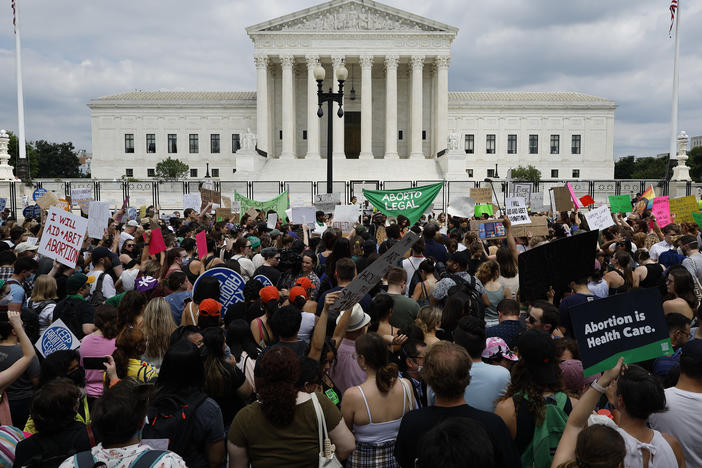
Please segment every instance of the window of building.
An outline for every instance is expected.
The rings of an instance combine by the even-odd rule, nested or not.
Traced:
[[[210,151],[212,154],[219,153],[220,153],[220,135],[218,134],[211,134],[211,147]]]
[[[572,154],[580,154],[581,152],[581,135],[572,135],[572,137],[571,150]]]
[[[197,178],[198,176],[198,170],[196,169],[192,169],[191,167],[190,172],[190,177]]]
[[[467,175],[469,178],[473,178],[474,176],[474,174],[473,169],[467,169]]]
[[[580,178],[580,170],[578,169],[574,169],[572,172],[572,178]]]
[[[240,140],[240,134],[236,133],[232,135],[232,153],[236,153],[241,147]]]
[[[403,130],[399,130],[398,133],[398,140],[403,140]]]
[[[218,178],[219,176],[219,169],[215,168],[211,169],[211,176],[214,177]]]
[[[168,134],[168,153],[177,153],[177,135],[175,134]]]
[[[199,153],[199,135],[197,134],[190,134],[189,137],[189,153]]]
[[[556,169],[552,169],[551,172],[551,178],[558,178],[559,171]]]
[[[534,134],[530,134],[529,137],[529,154],[538,154],[538,135]]]
[[[508,154],[516,154],[517,152],[517,135],[515,134],[509,134],[508,137]]]
[[[307,140],[307,130],[303,130],[302,133],[302,138],[303,140]]]
[[[560,146],[560,135],[552,134],[550,137],[550,154],[559,154]]]
[[[148,169],[147,170],[147,176],[150,177],[155,177],[155,169],[151,168],[150,168]]]
[[[486,153],[489,154],[495,154],[496,146],[496,135],[494,134],[488,134],[486,137]]]
[[[156,151],[156,143],[155,134],[146,134],[146,145],[147,153],[155,153]]]
[[[474,152],[474,135],[472,134],[466,134],[465,137],[465,152],[468,154],[473,154]]]
[[[125,176],[128,177],[133,177],[134,173],[133,169],[131,168],[126,168],[125,171]]]
[[[426,140],[427,137],[426,130],[422,130],[422,140]]]
[[[495,177],[495,169],[487,169],[487,177],[491,178]]]
[[[134,153],[134,134],[129,133],[131,134],[125,134],[125,153]]]

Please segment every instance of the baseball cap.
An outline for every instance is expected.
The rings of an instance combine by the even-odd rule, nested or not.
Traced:
[[[261,254],[265,260],[273,257],[279,253],[278,249],[274,247],[269,247],[262,249]],[[253,245],[252,243],[252,247],[253,249]]]
[[[199,305],[199,312],[201,316],[208,317],[219,317],[221,314],[222,304],[215,300],[210,298],[203,300]]]
[[[308,277],[303,276],[297,279],[295,285],[300,286],[306,290],[312,289],[316,289],[315,285],[312,282]]]
[[[259,296],[265,304],[272,300],[276,300],[276,301],[280,299],[280,294],[278,289],[274,286],[264,286],[259,292]]]
[[[486,346],[481,355],[484,358],[490,358],[501,357],[511,361],[517,361],[518,357],[512,352],[504,340],[498,337],[488,337],[486,340]]]
[[[253,250],[259,247],[261,243],[260,239],[258,237],[254,236],[248,236],[247,238],[250,242]]]
[[[94,262],[106,257],[111,257],[111,253],[110,250],[105,247],[101,246],[92,250],[91,255],[92,261]]]
[[[76,294],[80,288],[86,284],[91,284],[95,281],[95,277],[92,276],[90,277],[82,273],[75,273],[69,277],[66,283],[66,292],[69,294]]]
[[[367,325],[370,321],[370,316],[364,312],[361,306],[357,302],[353,307],[351,311],[351,316],[348,323],[347,332],[355,331],[360,329]],[[346,311],[343,311],[339,316],[336,321],[337,325]]]
[[[126,224],[125,226],[134,227],[138,227],[139,225],[139,223],[135,220],[129,220]]]
[[[523,333],[518,341],[518,348],[522,362],[525,364],[529,372],[536,381],[541,384],[552,384],[557,382],[557,371],[556,352],[555,345],[552,338],[546,333],[540,330],[534,329],[530,329]]]
[[[276,229],[272,229],[269,233],[270,237],[274,237],[281,236],[282,234],[282,232],[280,230]]]
[[[294,303],[296,298],[299,296],[303,296],[306,300],[308,298],[306,290],[303,287],[299,286],[293,286],[289,291],[289,299],[290,303]]]
[[[579,360],[572,359],[570,360],[565,360],[559,363],[566,391],[579,395],[586,383],[582,362]]]
[[[16,255],[24,252],[27,251],[31,251],[36,250],[38,249],[38,245],[29,243],[31,242],[24,242],[17,244],[14,249]]]
[[[150,276],[142,276],[136,279],[136,290],[139,292],[147,292],[155,289],[158,284],[158,280]]]

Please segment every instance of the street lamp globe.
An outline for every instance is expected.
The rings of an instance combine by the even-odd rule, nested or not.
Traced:
[[[346,81],[346,80],[348,76],[348,71],[343,63],[342,63],[339,68],[338,68],[336,73],[336,77],[338,81]]]
[[[323,81],[325,78],[325,69],[318,63],[314,70],[314,76],[316,81]]]

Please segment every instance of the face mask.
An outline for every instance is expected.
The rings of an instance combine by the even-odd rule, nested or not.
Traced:
[[[420,373],[421,373],[421,372],[423,368],[422,364],[421,366],[420,364],[417,369],[417,372]]]

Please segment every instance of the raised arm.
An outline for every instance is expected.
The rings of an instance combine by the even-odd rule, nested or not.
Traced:
[[[330,293],[325,296],[325,302],[319,318],[315,326],[310,344],[310,350],[307,356],[313,359],[319,361],[321,357],[321,354],[325,339],[328,319],[328,309],[335,301],[339,294],[338,290],[337,292]]]
[[[518,264],[518,258],[519,252],[517,248],[515,239],[512,233],[511,223],[508,217],[504,216],[503,220],[503,224],[505,228],[505,232],[508,246],[512,255],[514,262]]]

